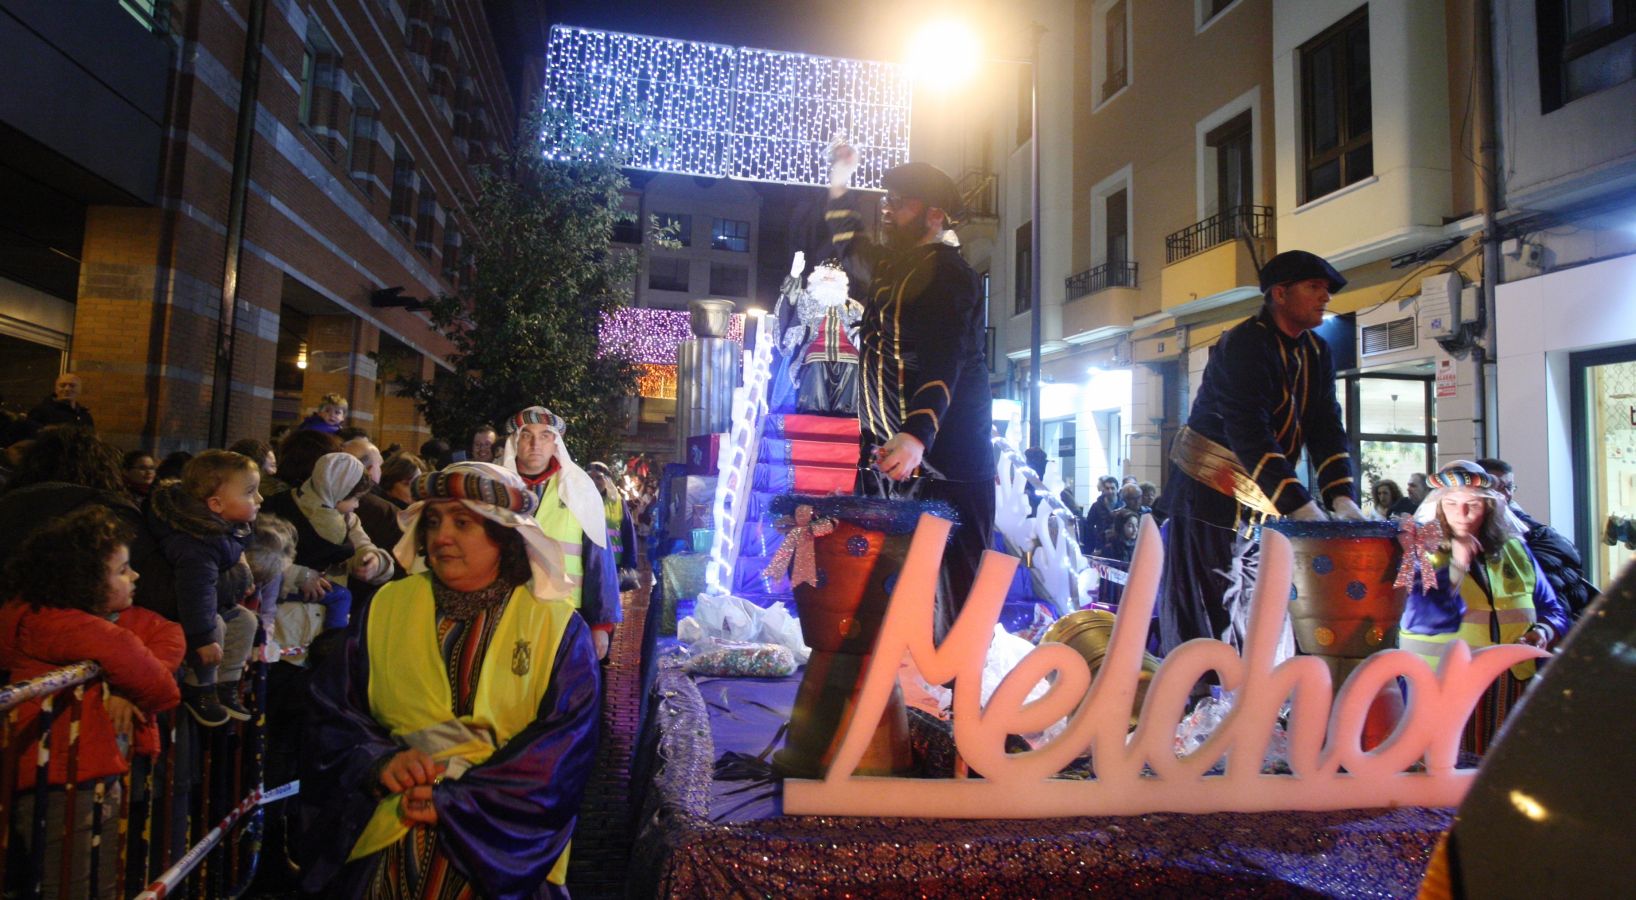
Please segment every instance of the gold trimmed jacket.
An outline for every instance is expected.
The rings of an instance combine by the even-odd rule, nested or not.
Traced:
[[[1313,499],[1295,468],[1303,449],[1308,452],[1320,496],[1325,504],[1340,496],[1355,497],[1354,474],[1345,427],[1336,397],[1334,363],[1327,344],[1310,330],[1293,339],[1279,330],[1266,310],[1234,327],[1212,348],[1187,428],[1229,449],[1280,515],[1288,515]]]
[[[984,315],[977,276],[955,248],[938,242],[894,252],[872,242],[855,208],[844,199],[832,201],[826,216],[837,257],[863,256],[871,273],[858,335],[860,442],[865,453],[901,432],[917,437],[925,446],[924,462],[947,480],[968,482],[992,479],[995,473],[991,443],[992,407],[985,354]]]

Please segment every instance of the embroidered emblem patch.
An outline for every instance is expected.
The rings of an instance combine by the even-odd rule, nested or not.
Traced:
[[[523,676],[529,673],[531,666],[531,644],[526,640],[519,639],[512,650],[511,669],[514,675]]]

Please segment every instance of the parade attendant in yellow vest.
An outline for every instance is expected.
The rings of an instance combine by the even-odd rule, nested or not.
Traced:
[[[602,498],[590,476],[572,460],[562,439],[567,427],[561,418],[542,406],[531,406],[517,413],[505,422],[506,438],[499,463],[518,474],[538,501],[536,519],[547,537],[556,543],[564,555],[570,585],[568,599],[592,628],[598,659],[606,659],[615,625],[622,621],[617,565],[610,547]]]
[[[399,515],[404,534],[394,553],[411,577],[383,586],[366,612],[358,639],[320,667],[308,729],[297,825],[303,887],[317,896],[352,898],[564,898],[569,841],[595,756],[599,715],[599,674],[589,629],[565,598],[569,588],[562,551],[534,521],[535,497],[516,474],[490,463],[463,462],[417,479],[410,489],[415,502]]]
[[[1419,579],[1409,596],[1400,625],[1399,646],[1419,654],[1436,666],[1447,643],[1458,638],[1476,648],[1513,642],[1546,648],[1570,627],[1566,609],[1553,592],[1523,540],[1524,529],[1498,491],[1495,478],[1475,463],[1459,460],[1427,478],[1432,489],[1415,516],[1420,523],[1439,522],[1445,538],[1440,549],[1427,555],[1432,577]],[[1484,754],[1497,729],[1536,671],[1534,661],[1512,667],[1494,683],[1479,703],[1461,741],[1462,750]]]

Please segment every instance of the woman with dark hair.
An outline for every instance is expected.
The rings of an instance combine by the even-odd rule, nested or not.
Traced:
[[[250,438],[245,438],[238,441],[228,448],[231,452],[235,452],[245,456],[256,462],[260,468],[264,485],[268,478],[277,474],[278,470],[278,461],[272,446],[268,442]]]
[[[303,888],[330,897],[563,897],[569,841],[594,757],[599,714],[598,666],[587,625],[563,599],[568,586],[560,548],[546,537],[532,515],[536,500],[518,475],[492,464],[465,462],[415,480],[396,559],[414,575],[383,587],[365,613],[359,638],[323,666],[315,686],[299,804]]]
[[[182,477],[183,471],[194,456],[190,452],[177,450],[167,455],[160,463],[157,469],[155,483],[178,479]]]
[[[1473,648],[1514,643],[1546,648],[1569,629],[1569,617],[1522,538],[1524,531],[1499,492],[1495,478],[1474,463],[1459,460],[1426,479],[1432,489],[1414,517],[1423,525],[1436,521],[1442,530],[1442,546],[1426,555],[1428,570],[1412,586],[1400,624],[1399,647],[1417,653],[1436,669],[1448,643],[1460,638]],[[1512,667],[1489,687],[1466,726],[1460,747],[1478,755],[1485,752],[1494,734],[1535,673],[1535,662],[1529,661]]]
[[[50,862],[42,873],[12,872],[8,878],[25,884],[34,875],[44,880],[44,896],[88,896],[90,866],[76,866],[67,885],[61,885],[62,868],[53,863],[60,858],[66,822],[71,822],[75,847],[92,846],[93,806],[100,806],[100,841],[105,848],[119,847],[123,780],[132,753],[151,756],[158,752],[158,732],[153,714],[176,707],[181,695],[173,673],[182,662],[185,644],[180,627],[151,611],[131,606],[138,574],[130,565],[131,531],[106,509],[91,506],[44,525],[23,543],[7,570],[0,616],[0,666],[14,682],[36,677],[61,667],[89,659],[102,667],[104,677],[88,683],[77,715],[59,715],[51,727],[49,748],[69,747],[72,729],[78,731],[78,749],[73,755],[74,809],[70,812],[66,793],[59,789],[69,781],[69,753],[50,752],[46,778],[56,790],[47,791],[46,845],[30,855],[37,766],[23,764],[3,777],[17,777],[12,835],[24,845],[18,860],[43,859]],[[18,759],[34,759],[39,752],[36,725],[42,703],[33,699],[13,711],[16,733],[21,736]],[[118,852],[104,851],[96,868],[99,899],[119,895]]]
[[[133,532],[132,557],[138,565],[146,564],[153,549],[140,508],[125,489],[119,450],[89,432],[71,427],[46,428],[21,457],[14,479],[0,496],[0,567],[5,563],[28,535],[48,522],[88,505],[102,507],[120,519]]]
[[[43,430],[22,458],[7,488],[14,491],[29,485],[51,482],[68,483],[112,493],[124,493],[125,487],[121,472],[122,457],[119,450],[96,436],[94,432],[74,427],[60,426]]]
[[[404,509],[412,502],[411,487],[415,479],[426,473],[428,469],[418,456],[404,452],[392,456],[383,464],[379,492],[399,509]]]
[[[157,462],[152,454],[144,450],[136,450],[125,453],[121,467],[125,490],[138,502],[144,500],[157,480]]]
[[[278,450],[278,477],[263,479],[261,491],[264,497],[270,498],[307,482],[318,459],[324,455],[341,451],[342,443],[334,434],[315,430],[299,430],[288,435]]]
[[[1371,496],[1373,507],[1373,515],[1377,518],[1391,518],[1390,510],[1404,499],[1404,494],[1397,482],[1391,479],[1380,479],[1375,483]]]

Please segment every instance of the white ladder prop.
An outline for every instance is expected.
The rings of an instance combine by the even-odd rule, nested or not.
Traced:
[[[718,481],[712,508],[713,534],[705,574],[706,594],[730,595],[744,525],[751,499],[751,487],[764,421],[768,412],[768,399],[773,348],[775,343],[781,297],[772,314],[747,317],[746,338],[754,327],[754,349],[743,352],[744,384],[733,391],[731,423],[728,446],[719,453]]]
[[[1023,457],[1006,438],[996,435],[992,438],[998,472],[995,527],[1013,546],[1024,549],[1034,547],[1031,566],[1036,586],[1056,605],[1059,615],[1078,609],[1091,597],[1098,574],[1078,545],[1078,519],[1043,482],[1041,475],[1030,468]],[[1030,514],[1027,488],[1031,483],[1036,489],[1040,509],[1049,510],[1047,515]]]

